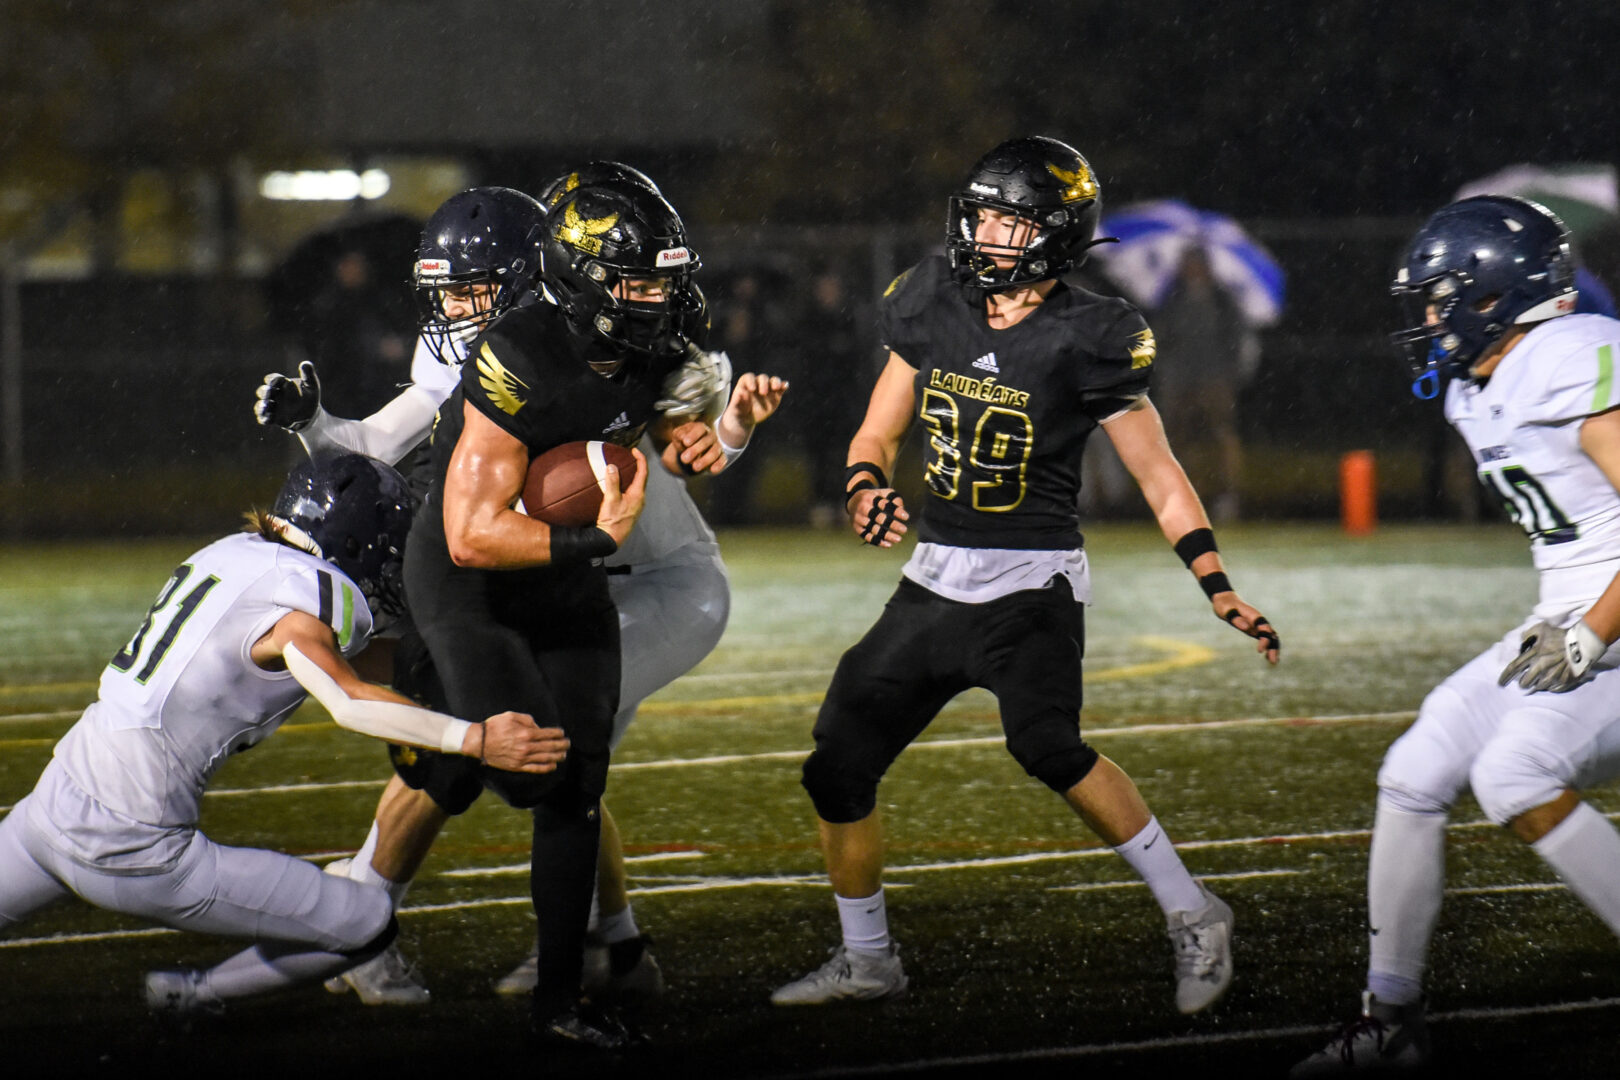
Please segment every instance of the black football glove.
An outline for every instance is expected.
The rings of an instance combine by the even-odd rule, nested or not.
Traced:
[[[300,363],[298,378],[276,373],[267,375],[257,390],[254,411],[257,422],[264,426],[276,426],[295,432],[303,429],[314,419],[320,403],[320,386],[314,363],[306,360]]]

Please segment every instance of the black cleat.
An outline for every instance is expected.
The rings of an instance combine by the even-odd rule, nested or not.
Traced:
[[[644,1036],[628,1027],[617,1015],[583,999],[545,1020],[535,1020],[534,1035],[542,1045],[612,1052],[625,1051],[644,1044],[646,1040]]]

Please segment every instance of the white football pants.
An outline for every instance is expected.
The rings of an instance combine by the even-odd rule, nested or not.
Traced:
[[[156,873],[112,874],[89,867],[63,854],[51,842],[50,822],[30,810],[30,801],[53,802],[42,790],[53,784],[72,784],[54,763],[41,778],[40,785],[0,822],[0,930],[13,925],[47,903],[74,893],[96,906],[133,915],[179,929],[241,939],[285,943],[333,953],[353,952],[378,938],[393,915],[386,891],[328,874],[305,861],[275,851],[219,845],[192,828],[176,863]],[[173,838],[173,830],[152,828],[153,837]]]

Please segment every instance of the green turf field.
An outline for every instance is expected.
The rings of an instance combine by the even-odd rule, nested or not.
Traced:
[[[607,797],[627,840],[638,923],[654,937],[670,993],[644,1021],[655,1042],[641,1059],[605,1071],[637,1075],[854,1076],[894,1072],[1149,1075],[1194,1063],[1278,1076],[1354,1007],[1365,957],[1363,884],[1377,764],[1431,685],[1519,620],[1536,593],[1522,534],[1510,526],[1393,528],[1352,540],[1328,526],[1226,528],[1221,540],[1235,583],[1281,630],[1285,662],[1269,671],[1246,639],[1218,622],[1161,538],[1146,527],[1116,525],[1089,534],[1096,605],[1089,611],[1086,731],[1132,775],[1194,870],[1236,908],[1238,973],[1231,995],[1209,1015],[1186,1020],[1173,1010],[1170,950],[1152,899],[1051,793],[1024,775],[1000,746],[993,700],[977,693],[960,698],[895,766],[879,795],[889,834],[889,912],[913,984],[909,997],[872,1006],[773,1010],[768,991],[818,964],[837,939],[837,919],[814,843],[813,811],[796,780],[817,704],[839,654],[875,619],[903,560],[834,534],[752,531],[721,536],[736,591],[730,630],[702,667],[649,701],[620,751]],[[376,1077],[523,1062],[523,1006],[489,988],[529,947],[526,818],[488,797],[446,830],[405,905],[402,944],[426,969],[435,1001],[421,1009],[369,1008],[316,987],[243,1004],[189,1035],[160,1029],[145,1016],[138,987],[148,967],[210,964],[235,950],[229,942],[164,931],[78,903],[54,906],[0,937],[0,1046],[47,1069],[107,1075],[143,1063],[222,1074],[289,1059],[357,1067]],[[1435,1044],[1446,1070],[1615,1076],[1620,958],[1613,936],[1554,880],[1549,870],[1464,800],[1454,814],[1448,884],[1430,981]],[[0,807],[21,798],[168,574],[195,542],[0,548]],[[388,769],[382,748],[305,706],[272,741],[226,764],[205,803],[204,830],[221,842],[273,847],[325,861],[362,840]],[[534,1075],[603,1075],[600,1061],[534,1062]],[[1611,787],[1590,793],[1600,810],[1620,812],[1620,797]]]

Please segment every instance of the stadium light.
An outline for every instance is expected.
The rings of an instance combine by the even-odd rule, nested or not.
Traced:
[[[356,198],[375,199],[385,195],[392,185],[389,175],[381,169],[369,169],[361,173],[350,170],[271,172],[262,177],[259,187],[260,194],[267,199],[309,201],[348,201]]]

